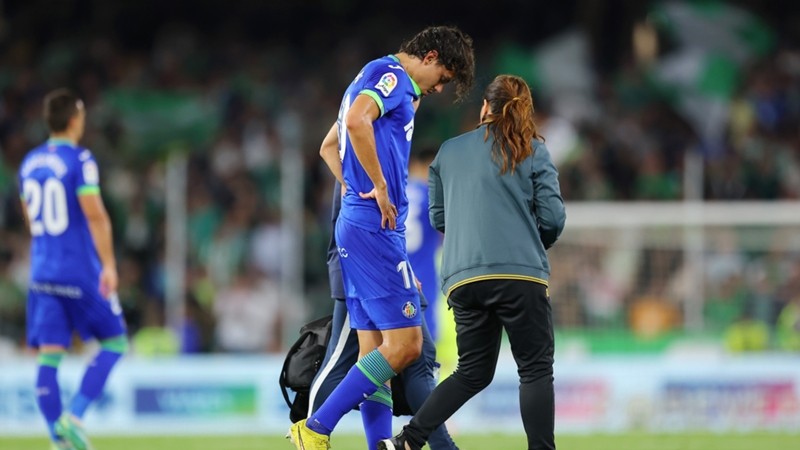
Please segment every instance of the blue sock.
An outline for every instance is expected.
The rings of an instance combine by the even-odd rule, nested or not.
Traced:
[[[80,389],[71,402],[70,407],[70,413],[76,417],[82,419],[90,403],[100,397],[110,372],[127,348],[127,341],[123,336],[121,341],[117,338],[108,340],[101,343],[102,349],[89,366],[84,375]]]
[[[391,391],[386,385],[382,385],[376,392],[362,403],[360,409],[368,446],[366,447],[371,450],[377,448],[378,442],[384,439],[388,439],[392,437],[392,402]]]
[[[57,380],[57,369],[60,362],[63,357],[63,353],[40,353],[38,358],[39,366],[36,389],[37,402],[47,424],[53,442],[60,440],[55,431],[55,424],[62,412],[62,407],[59,386]]]
[[[336,425],[344,415],[373,394],[385,383],[396,375],[387,361],[376,349],[371,352],[358,361],[319,409],[308,418],[307,425],[311,430],[321,434],[330,435]]]

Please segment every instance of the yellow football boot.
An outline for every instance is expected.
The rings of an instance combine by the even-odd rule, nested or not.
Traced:
[[[331,448],[329,436],[323,435],[312,431],[306,424],[307,419],[303,419],[292,426],[286,436],[287,439],[290,439],[291,443],[295,445],[297,450],[327,450]]]

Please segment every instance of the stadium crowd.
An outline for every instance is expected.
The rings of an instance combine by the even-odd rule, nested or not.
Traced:
[[[180,27],[163,30],[150,52],[127,50],[112,39],[55,41],[40,48],[23,38],[4,44],[0,53],[0,335],[5,351],[21,351],[24,340],[29,238],[20,213],[15,171],[27,151],[47,138],[40,116],[42,95],[55,86],[72,86],[86,102],[88,127],[82,144],[92,150],[100,163],[102,193],[113,222],[120,277],[119,293],[136,353],[279,351],[286,346],[283,324],[288,318],[311,317],[330,309],[325,254],[330,232],[331,177],[318,155],[319,144],[336,116],[341,93],[362,63],[388,49],[367,39],[344,41],[331,53],[298,52],[286,44],[256,45],[240,39],[208,41],[198,32]],[[749,67],[732,102],[725,140],[711,143],[701,140],[689,124],[660,98],[634,63],[602,75],[591,99],[599,119],[572,121],[560,116],[547,100],[536,101],[542,132],[558,163],[564,200],[678,200],[683,198],[683,161],[687,148],[704,153],[704,197],[709,200],[800,199],[800,52],[782,49]],[[800,313],[796,287],[800,281],[800,257],[784,252],[746,255],[733,244],[707,254],[709,265],[722,260],[710,279],[705,313],[708,326],[725,330],[745,316],[761,321],[770,330],[796,326]],[[628,327],[637,297],[669,296],[668,282],[681,274],[676,254],[665,254],[647,260],[663,261],[662,286],[638,286],[619,293],[610,285],[612,304],[591,283],[592,260],[602,258],[587,251],[584,271],[560,269],[553,293],[556,327]],[[189,149],[187,324],[181,338],[164,328],[165,182],[164,149],[176,145]],[[280,226],[280,153],[285,146],[279,125],[288,116],[301,117],[304,167],[304,299],[281,299],[277,286],[286,236]],[[476,125],[479,96],[475,91],[465,103],[452,107],[452,95],[425,98],[416,119],[415,146],[435,145]],[[482,90],[493,74],[491,49],[478,47],[478,90]],[[746,277],[754,263],[762,265],[763,277]],[[800,351],[796,340],[778,345]],[[556,256],[553,265],[565,263]],[[642,266],[641,271],[661,269]]]

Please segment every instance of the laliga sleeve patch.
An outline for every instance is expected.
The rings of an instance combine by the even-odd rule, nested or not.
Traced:
[[[82,169],[83,173],[84,183],[88,185],[95,185],[99,184],[99,174],[97,164],[93,161],[89,160],[84,163]]]
[[[380,80],[375,86],[383,95],[384,97],[388,97],[395,87],[397,86],[398,82],[396,75],[392,72],[388,72],[383,75]]]

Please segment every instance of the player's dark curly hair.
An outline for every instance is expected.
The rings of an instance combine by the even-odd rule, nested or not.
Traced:
[[[446,69],[454,73],[454,80],[456,87],[457,100],[463,99],[472,87],[474,80],[474,55],[471,38],[456,27],[442,26],[436,26],[427,28],[402,44],[399,51],[421,59],[425,57],[429,51],[434,50],[438,52],[438,62],[444,65]]]

